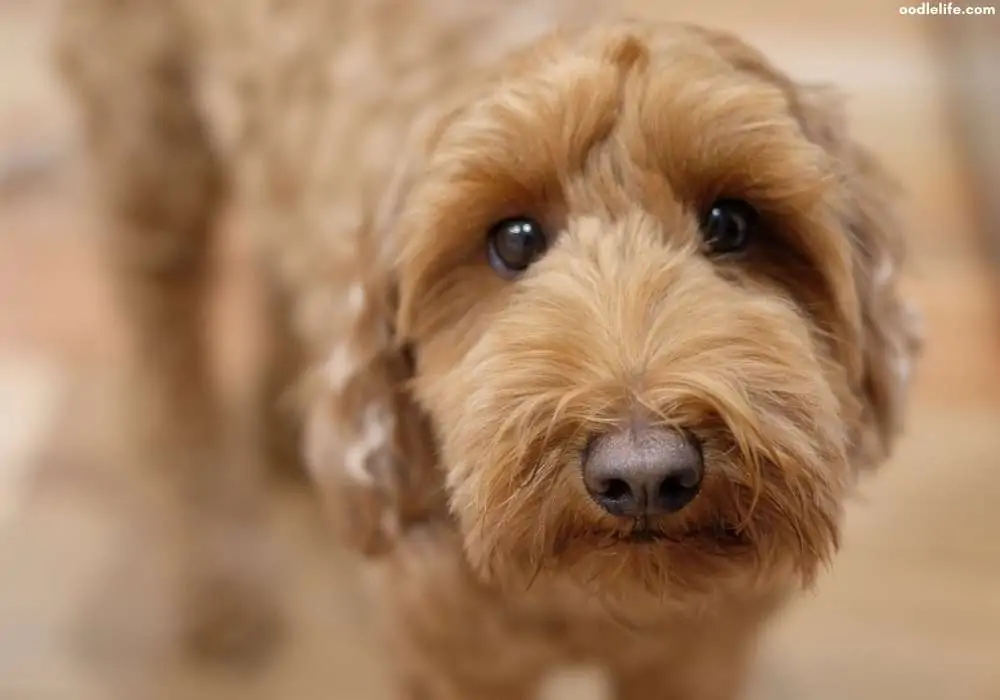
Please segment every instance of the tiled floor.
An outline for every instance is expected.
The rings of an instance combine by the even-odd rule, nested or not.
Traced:
[[[109,420],[110,374],[116,355],[114,325],[104,292],[93,239],[94,225],[76,171],[70,121],[43,62],[48,0],[0,2],[0,64],[17,70],[0,69],[0,699],[18,700],[356,699],[387,698],[352,582],[339,555],[328,550],[308,509],[287,499],[276,504],[273,532],[293,619],[293,639],[273,666],[245,677],[217,677],[175,664],[163,651],[171,623],[170,536],[164,506],[138,468],[114,460],[114,424]],[[893,5],[858,0],[809,6],[778,0],[750,4],[720,0],[656,9],[649,0],[630,0],[646,11],[723,24],[757,37],[781,63],[815,78],[835,78],[850,91],[859,132],[891,162],[915,197],[913,243],[916,272],[909,284],[926,312],[931,341],[920,372],[910,430],[897,457],[854,506],[844,553],[817,592],[778,623],[764,651],[756,696],[763,700],[997,700],[1000,696],[1000,518],[993,503],[1000,494],[1000,309],[997,282],[983,264],[966,212],[961,177],[951,149],[919,18],[901,18]],[[237,247],[223,261],[224,341],[220,349],[235,381],[248,363],[243,347],[248,276]]]

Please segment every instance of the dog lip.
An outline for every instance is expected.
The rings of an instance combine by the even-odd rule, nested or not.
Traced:
[[[648,543],[655,542],[667,539],[675,539],[665,533],[647,529],[634,530],[619,538],[630,543]]]
[[[720,546],[732,547],[748,545],[745,537],[733,527],[708,526],[680,532],[665,532],[645,527],[637,527],[628,532],[618,534],[617,539],[623,543],[640,545],[660,543],[687,544],[694,540],[708,541]]]
[[[645,529],[637,529],[629,532],[617,535],[616,539],[627,544],[651,544],[665,542],[680,543],[698,534],[697,532],[683,533],[668,533],[655,530]]]

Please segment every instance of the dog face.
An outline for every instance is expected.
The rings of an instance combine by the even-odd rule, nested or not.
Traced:
[[[798,87],[733,38],[689,27],[635,24],[553,36],[512,58],[437,123],[414,165],[391,223],[396,332],[414,356],[408,387],[430,426],[450,508],[458,522],[468,560],[484,579],[512,587],[547,578],[569,581],[627,610],[645,601],[690,601],[690,597],[809,581],[836,548],[842,505],[858,470],[883,460],[895,431],[913,338],[895,289],[896,238],[885,185],[869,156],[845,139],[834,103],[826,92]]]

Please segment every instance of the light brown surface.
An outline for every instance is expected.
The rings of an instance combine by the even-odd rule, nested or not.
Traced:
[[[270,669],[220,678],[174,664],[163,651],[171,620],[169,516],[140,467],[113,460],[114,425],[106,409],[113,389],[106,378],[117,349],[92,240],[94,229],[75,171],[70,121],[43,61],[49,3],[21,1],[0,5],[0,64],[17,68],[0,71],[0,164],[19,157],[18,175],[0,179],[0,647],[0,698],[50,700],[103,698],[384,698],[377,658],[367,649],[364,613],[342,557],[331,551],[308,507],[288,495],[275,504],[272,540],[286,570],[286,597],[296,622],[290,642]],[[854,506],[844,552],[815,595],[798,606],[776,627],[761,661],[758,695],[762,700],[911,699],[995,700],[1000,697],[1000,523],[994,503],[1000,492],[1000,320],[995,281],[984,264],[965,209],[964,188],[946,131],[936,77],[920,26],[933,18],[900,17],[895,5],[857,0],[811,7],[778,0],[752,4],[714,0],[683,8],[649,7],[651,0],[632,0],[659,15],[707,21],[742,30],[797,75],[837,79],[850,93],[859,131],[899,173],[915,199],[913,254],[916,268],[911,287],[927,314],[930,344],[920,371],[911,429],[898,455]],[[221,365],[235,387],[252,358],[243,341],[251,320],[246,303],[249,273],[239,246],[230,246],[223,257],[222,302],[218,316]]]

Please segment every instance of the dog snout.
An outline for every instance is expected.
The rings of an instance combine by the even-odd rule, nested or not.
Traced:
[[[689,504],[698,493],[704,476],[704,463],[700,447],[693,437],[681,430],[656,426],[630,426],[596,436],[589,443],[582,460],[584,481],[591,498],[610,514],[625,517],[634,517],[675,513]]]

